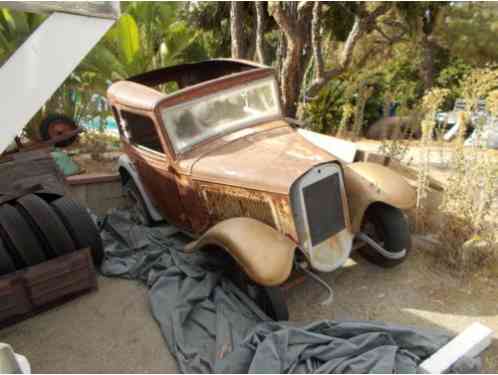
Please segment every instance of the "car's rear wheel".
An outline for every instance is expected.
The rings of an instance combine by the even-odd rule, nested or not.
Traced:
[[[133,220],[139,224],[147,226],[151,226],[155,223],[150,214],[143,198],[133,178],[129,177],[126,181],[123,186],[123,193],[125,197],[132,212]]]
[[[397,259],[387,258],[367,244],[357,250],[367,260],[379,266],[386,268],[393,267],[401,263],[405,260],[411,249],[411,237],[408,222],[400,209],[382,203],[376,203],[367,208],[361,230],[390,253],[399,254],[405,250],[405,255]]]

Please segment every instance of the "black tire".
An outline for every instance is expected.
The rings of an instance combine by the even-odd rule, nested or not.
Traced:
[[[285,321],[289,320],[289,310],[287,307],[287,302],[284,294],[279,286],[265,286],[254,283],[237,263],[225,250],[219,248],[215,249],[205,250],[213,253],[217,250],[219,258],[223,259],[222,263],[217,265],[217,267],[223,267],[224,271],[224,276],[231,280],[235,285],[252,299],[260,308],[267,315],[275,321]]]
[[[6,248],[3,243],[2,239],[0,237],[0,276],[13,272],[16,270],[14,263]]]
[[[271,287],[259,286],[258,296],[256,300],[258,304],[265,313],[275,321],[289,321],[289,313],[287,304],[285,296],[280,287]]]
[[[42,246],[37,236],[26,220],[23,217],[14,207],[8,204],[5,204],[0,207],[0,235],[7,250],[14,264],[16,269],[20,269],[38,264],[46,260],[46,257],[42,249]]]
[[[366,212],[362,229],[377,242],[382,243],[384,248],[389,251],[395,253],[406,249],[406,255],[399,259],[390,259],[383,256],[374,249],[367,245],[357,250],[366,259],[372,263],[385,268],[390,268],[398,265],[406,259],[411,249],[411,237],[408,223],[401,210],[383,203],[377,203],[370,206]]]
[[[38,233],[44,246],[44,249],[48,257],[55,257],[75,251],[76,249],[74,242],[61,220],[50,205],[41,198],[33,194],[28,194],[17,200],[17,207],[19,211],[30,224],[34,230]]]
[[[41,123],[39,128],[41,139],[47,141],[51,139],[52,137],[50,128],[56,124],[64,124],[68,129],[77,130],[77,125],[74,120],[67,116],[60,114],[50,114],[45,117]],[[74,143],[78,136],[73,136],[73,137],[55,144],[58,147],[66,147]]]
[[[93,260],[96,265],[101,265],[104,255],[103,246],[99,231],[93,220],[85,209],[73,200],[67,197],[63,197],[51,203],[51,205],[63,223],[65,227],[71,236],[78,250],[89,247],[91,250]]]
[[[141,194],[132,177],[130,176],[125,182],[123,186],[123,192],[129,202],[134,213],[135,219],[138,223],[147,226],[153,226],[155,223],[151,216],[143,198]]]

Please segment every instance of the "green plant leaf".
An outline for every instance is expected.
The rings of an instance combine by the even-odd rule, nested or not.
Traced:
[[[132,16],[128,14],[124,14],[118,21],[116,27],[116,36],[119,41],[120,57],[125,59],[126,63],[131,63],[133,59],[138,52],[140,48],[140,39],[139,30],[135,20]]]

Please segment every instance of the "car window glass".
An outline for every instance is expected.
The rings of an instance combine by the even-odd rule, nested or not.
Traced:
[[[193,145],[216,135],[232,131],[262,120],[279,115],[281,112],[278,100],[278,90],[273,78],[267,78],[217,93],[162,110],[162,117],[173,145],[177,152],[182,152]]]
[[[126,137],[129,139],[130,143],[148,148],[159,152],[163,152],[158,134],[155,126],[152,120],[148,117],[122,110],[120,110],[121,115],[123,131]]]

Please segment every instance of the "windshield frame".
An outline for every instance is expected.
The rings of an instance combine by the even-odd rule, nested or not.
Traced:
[[[167,141],[171,152],[177,157],[187,153],[198,147],[231,133],[263,123],[284,118],[279,88],[272,69],[266,68],[235,74],[180,90],[167,96],[156,108],[156,114],[167,137]],[[244,122],[239,125],[208,137],[198,142],[183,148],[179,149],[173,144],[173,138],[170,137],[170,130],[163,117],[163,112],[176,107],[182,107],[189,103],[199,102],[222,93],[233,91],[243,87],[243,85],[266,80],[270,80],[276,97],[277,114],[258,118],[252,121]]]

